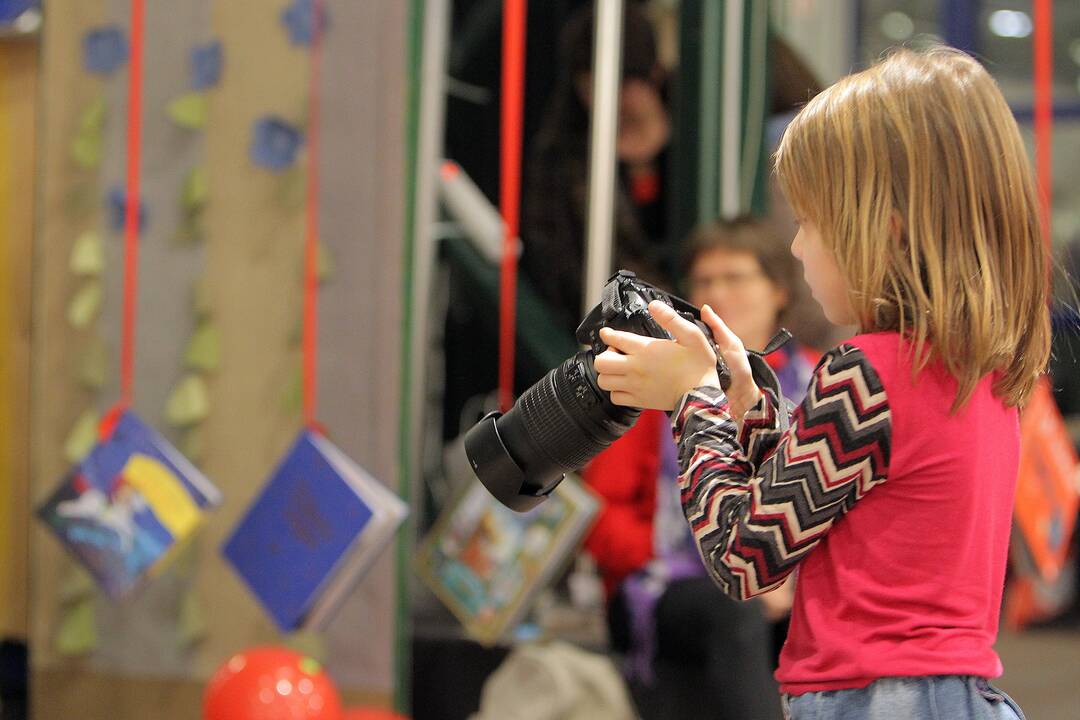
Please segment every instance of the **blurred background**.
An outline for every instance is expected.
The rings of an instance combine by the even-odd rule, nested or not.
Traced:
[[[189,0],[146,0],[141,24],[130,0],[0,0],[0,484],[0,718],[391,718],[701,718],[701,666],[725,668],[716,717],[779,717],[770,675],[785,629],[784,598],[726,610],[716,632],[696,639],[674,618],[694,611],[670,593],[652,599],[661,645],[646,652],[626,590],[657,557],[665,530],[656,447],[628,435],[624,453],[585,470],[557,512],[513,518],[477,500],[460,449],[460,434],[498,404],[498,387],[517,395],[577,349],[573,330],[598,298],[596,280],[621,266],[692,301],[712,303],[752,348],[782,323],[798,342],[775,366],[795,371],[852,331],[826,323],[785,250],[794,232],[791,214],[770,175],[770,155],[791,116],[816,92],[895,48],[949,44],[976,55],[998,81],[1045,180],[1055,265],[1054,350],[1047,402],[1023,433],[1027,450],[999,646],[1006,672],[999,682],[1034,720],[1080,718],[1080,611],[1076,533],[1080,404],[1076,278],[1080,277],[1080,3],[1072,0],[533,0]],[[408,503],[409,517],[362,572],[334,563],[337,605],[323,625],[282,627],[222,549],[304,427],[317,426],[365,473]],[[130,409],[220,490],[223,499],[133,592],[115,600],[36,513],[106,435],[98,427],[134,378]],[[309,664],[303,710],[284,709],[301,685],[282,687],[279,670],[248,670],[244,688],[210,682],[260,665],[244,653],[271,646]],[[505,247],[520,249],[512,299],[499,276]],[[521,66],[504,44],[504,24],[522,19]],[[131,135],[132,81],[141,46],[138,142]],[[507,307],[517,316],[512,366],[499,325]],[[130,297],[123,292],[137,226],[139,284]],[[125,319],[136,308],[133,365],[124,369]],[[285,527],[316,550],[310,527]],[[280,592],[303,572],[283,565]],[[235,709],[213,716],[218,692]],[[141,171],[131,196],[132,157]]]

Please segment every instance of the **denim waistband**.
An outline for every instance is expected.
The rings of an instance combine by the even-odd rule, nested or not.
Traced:
[[[782,700],[785,720],[895,720],[899,718],[917,720],[1024,720],[1023,712],[1011,698],[984,678],[971,676],[939,676],[898,677],[882,678],[863,688],[806,693],[795,696],[783,693]]]

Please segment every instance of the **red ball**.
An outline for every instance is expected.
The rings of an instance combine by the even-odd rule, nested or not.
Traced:
[[[288,649],[273,647],[258,647],[234,655],[218,669],[209,682],[204,699],[203,720],[342,720],[342,709],[339,695],[332,681],[317,661]]]

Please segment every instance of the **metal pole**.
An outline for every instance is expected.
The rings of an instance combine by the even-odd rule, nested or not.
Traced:
[[[450,0],[413,0],[413,13],[422,13],[419,43],[419,75],[411,81],[418,83],[416,144],[412,255],[411,322],[406,327],[411,355],[402,359],[407,365],[411,391],[408,397],[408,437],[402,440],[403,452],[410,460],[405,462],[399,492],[407,502],[417,496],[419,481],[424,472],[425,441],[432,442],[430,437],[425,438],[426,404],[428,400],[427,374],[428,344],[432,303],[431,290],[437,245],[433,237],[438,208],[438,172],[442,156],[445,115],[445,82],[451,19]],[[410,573],[408,560],[413,554],[413,538],[408,531],[401,533],[398,540],[397,577],[397,613],[395,626],[395,708],[409,711],[411,691],[409,676],[412,661],[409,643],[412,633],[410,613]],[[414,531],[416,518],[405,527]]]
[[[1049,255],[1052,248],[1052,211],[1053,189],[1052,158],[1053,123],[1053,0],[1035,0],[1033,10],[1035,31],[1033,41],[1034,130],[1035,142],[1035,158],[1040,206],[1040,218],[1044,241]]]
[[[722,118],[720,216],[726,219],[734,218],[740,211],[739,169],[741,164],[742,136],[741,122],[743,113],[742,100],[744,12],[743,0],[727,0],[725,5],[724,28],[723,109]]]
[[[430,329],[432,275],[438,247],[434,234],[437,219],[439,184],[439,170],[442,159],[445,116],[445,85],[451,17],[451,0],[425,0],[422,36],[423,47],[420,71],[420,96],[419,105],[415,221],[415,241],[413,245],[413,303],[414,313],[411,328],[413,354],[406,361],[410,363],[413,392],[410,398],[410,418],[413,432],[410,439],[412,458],[417,459],[423,457],[425,406],[427,399],[427,347]],[[424,468],[414,465],[413,484],[419,479]]]
[[[702,19],[700,27],[700,54],[698,76],[700,98],[697,134],[698,138],[698,172],[696,193],[698,198],[695,223],[704,225],[720,215],[720,162],[721,154],[719,149],[720,87],[717,76],[720,65],[721,39],[719,30],[722,26],[720,15],[721,9],[719,2],[704,0],[702,6]]]
[[[587,311],[599,300],[602,288],[612,272],[612,255],[616,169],[616,140],[618,128],[618,109],[621,71],[623,0],[596,0],[594,20],[593,94],[589,170],[589,195],[586,240],[586,261],[583,299],[583,313]]]
[[[503,247],[500,268],[500,279],[498,377],[498,404],[501,412],[508,412],[513,404],[514,371],[516,342],[517,274],[517,238],[519,231],[523,113],[525,82],[525,53],[527,18],[527,0],[504,0],[503,10],[502,65],[500,111],[500,180],[499,203],[504,225]]]

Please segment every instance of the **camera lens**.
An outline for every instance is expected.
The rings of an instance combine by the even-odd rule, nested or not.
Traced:
[[[640,410],[613,405],[609,395],[597,385],[592,350],[577,352],[525,391],[506,415],[490,414],[467,432],[464,440],[466,453],[476,475],[499,501],[515,510],[524,511],[534,507],[550,493],[566,473],[581,468],[630,428],[640,414]]]

